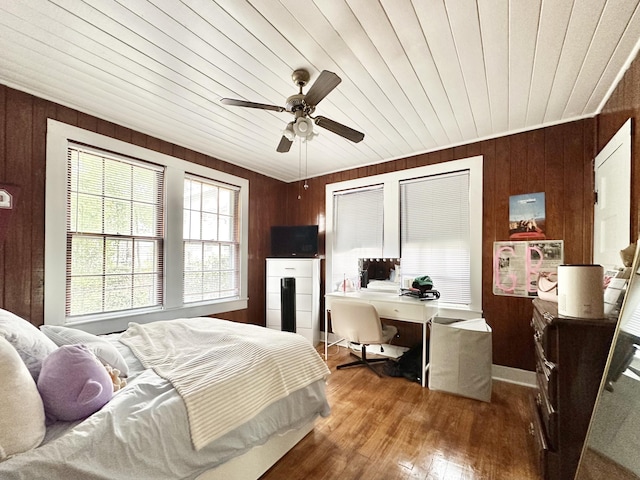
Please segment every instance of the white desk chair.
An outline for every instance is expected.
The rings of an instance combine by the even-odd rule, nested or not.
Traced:
[[[393,326],[382,325],[377,310],[373,305],[362,302],[343,300],[334,300],[331,305],[331,320],[333,332],[350,343],[361,344],[361,358],[351,352],[352,356],[359,360],[345,364],[338,365],[336,369],[341,369],[354,366],[366,366],[379,376],[382,375],[370,364],[388,360],[384,358],[370,359],[366,357],[366,346],[372,344],[381,345],[390,341],[397,333],[397,328]]]

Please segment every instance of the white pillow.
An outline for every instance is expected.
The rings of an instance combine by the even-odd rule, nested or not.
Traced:
[[[57,348],[56,344],[29,322],[8,311],[0,309],[0,336],[6,340],[15,348],[34,380],[37,381],[43,361],[47,356]]]
[[[129,371],[126,361],[114,345],[107,340],[87,332],[78,329],[61,326],[43,325],[39,329],[58,346],[80,344],[84,345],[92,352],[96,355],[101,362],[119,370],[122,376],[127,376]]]
[[[46,432],[44,407],[35,382],[26,366],[13,346],[0,336],[0,461],[5,460],[9,456],[24,452],[40,445]]]

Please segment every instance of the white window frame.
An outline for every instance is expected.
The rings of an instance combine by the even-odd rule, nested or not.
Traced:
[[[326,269],[325,281],[332,279],[332,249],[334,232],[333,205],[334,192],[382,184],[384,185],[384,213],[383,258],[400,258],[400,182],[404,180],[465,170],[469,171],[471,262],[471,300],[468,306],[449,304],[444,301],[439,301],[440,312],[439,316],[450,318],[474,318],[482,315],[482,214],[483,156],[477,156],[435,164],[350,180],[326,185]],[[332,285],[326,281],[325,292],[332,292]]]
[[[44,320],[46,325],[71,325],[96,334],[121,331],[127,328],[129,322],[146,323],[152,321],[188,317],[205,316],[248,308],[248,229],[249,181],[245,179],[118,140],[113,138],[48,119],[47,128],[45,218],[45,239]],[[77,322],[65,323],[66,271],[67,152],[69,142],[80,143],[157,164],[165,167],[165,227],[164,250],[164,307],[129,314],[125,312],[105,313],[92,316]],[[185,172],[240,187],[239,210],[241,226],[240,271],[240,295],[232,299],[220,299],[204,303],[184,305],[182,293],[183,277],[183,183]]]

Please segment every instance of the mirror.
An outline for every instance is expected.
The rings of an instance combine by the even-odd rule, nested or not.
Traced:
[[[640,247],[638,243],[632,265],[630,277],[620,312],[617,326],[605,371],[585,442],[579,466],[576,475],[576,480],[625,479],[640,479],[640,289]]]

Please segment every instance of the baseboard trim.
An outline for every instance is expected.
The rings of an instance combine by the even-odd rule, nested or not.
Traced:
[[[536,388],[536,372],[525,370],[493,364],[492,367],[492,379],[529,387]]]

